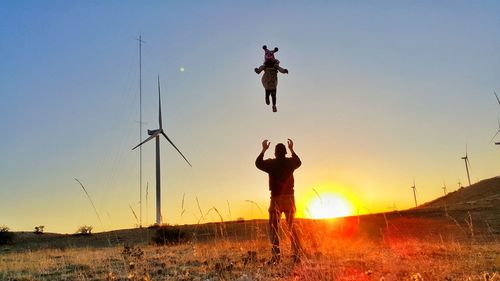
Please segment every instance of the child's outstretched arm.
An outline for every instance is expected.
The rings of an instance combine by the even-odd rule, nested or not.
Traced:
[[[279,72],[286,74],[288,74],[288,70],[283,68],[278,65],[277,68]]]
[[[259,74],[264,70],[265,66],[263,65],[262,64],[259,68],[255,68],[254,71],[258,74]]]

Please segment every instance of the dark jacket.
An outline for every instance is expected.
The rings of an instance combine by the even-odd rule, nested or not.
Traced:
[[[264,154],[260,153],[255,162],[256,167],[261,170],[269,174],[269,189],[271,192],[271,196],[286,195],[294,195],[294,179],[293,174],[294,170],[301,166],[301,161],[299,157],[294,153],[293,153],[291,158],[285,158],[287,157],[270,159],[263,160]]]
[[[283,68],[279,66],[279,61],[277,60],[275,61],[278,62],[273,65],[268,65],[264,64],[259,67],[260,68],[255,68],[255,73],[259,74],[263,71],[265,72],[264,73],[261,80],[263,85],[266,90],[276,90],[277,88],[278,80],[277,75],[278,71],[282,73],[288,73],[288,70]]]

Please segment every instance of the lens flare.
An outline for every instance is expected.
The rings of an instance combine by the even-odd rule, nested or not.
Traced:
[[[329,193],[325,194],[320,194],[319,197],[315,198],[309,203],[307,208],[309,212],[310,217],[316,219],[321,219],[342,217],[349,216],[353,214],[353,209],[352,205],[348,200],[337,194],[332,194]]]

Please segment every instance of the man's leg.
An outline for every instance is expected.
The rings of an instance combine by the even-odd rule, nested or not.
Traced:
[[[269,208],[269,219],[270,235],[270,239],[272,246],[272,250],[273,260],[278,261],[279,259],[280,254],[279,241],[278,231],[279,229],[280,213],[277,209],[273,208]]]
[[[270,103],[269,97],[271,93],[271,91],[269,90],[265,90],[265,101],[268,106]]]
[[[294,225],[294,222],[295,210],[289,210],[285,212],[287,224],[288,228],[290,232],[290,236],[292,249],[293,254],[295,259],[298,261],[299,258],[302,250],[297,230]]]

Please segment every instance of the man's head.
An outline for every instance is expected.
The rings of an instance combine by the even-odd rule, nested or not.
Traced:
[[[275,157],[278,158],[285,158],[287,151],[285,145],[282,143],[278,143],[275,147]]]

